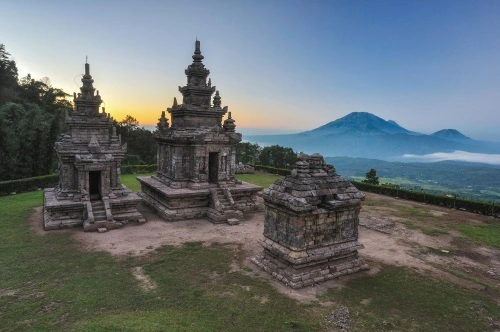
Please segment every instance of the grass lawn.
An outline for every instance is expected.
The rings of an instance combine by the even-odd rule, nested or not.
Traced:
[[[479,292],[465,290],[451,284],[424,277],[402,268],[383,266],[378,274],[371,276],[365,274],[352,280],[345,288],[328,290],[320,300],[328,301],[325,306],[318,303],[302,304],[277,292],[265,279],[230,269],[235,256],[229,247],[221,244],[206,247],[199,243],[188,243],[179,248],[165,246],[149,257],[129,257],[115,258],[107,253],[82,251],[67,232],[52,231],[42,236],[31,232],[28,220],[35,207],[42,205],[42,192],[38,191],[9,196],[0,197],[0,331],[273,331],[320,331],[329,329],[323,317],[340,306],[348,306],[351,318],[351,331],[383,330],[416,331],[482,331],[487,328],[486,317],[500,317],[500,309]],[[132,269],[140,265],[145,273],[158,285],[154,291],[144,291],[132,274]],[[121,181],[134,191],[139,190],[134,175],[124,175]],[[253,183],[261,185],[275,181],[267,177]]]
[[[281,179],[284,177],[280,175],[268,174],[256,173],[258,174],[237,174],[236,177],[238,180],[248,182],[263,187],[264,189],[267,188],[277,180]]]
[[[136,177],[141,176],[150,176],[154,173],[148,173],[144,174],[125,174],[121,176],[121,181],[123,185],[124,185],[132,191],[137,192],[141,189],[140,184]]]

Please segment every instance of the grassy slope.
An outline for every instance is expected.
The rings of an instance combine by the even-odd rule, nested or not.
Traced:
[[[450,284],[422,277],[400,268],[384,267],[378,275],[357,277],[341,290],[329,290],[322,299],[338,303],[331,306],[322,306],[316,303],[304,305],[279,294],[264,280],[238,272],[231,272],[230,265],[235,258],[230,248],[219,245],[204,247],[199,243],[190,243],[180,248],[164,247],[152,257],[115,259],[108,254],[83,251],[79,249],[68,233],[54,231],[42,236],[34,234],[29,228],[28,219],[35,207],[42,204],[42,193],[38,191],[0,198],[0,330],[6,330],[155,331],[313,331],[325,328],[323,317],[332,310],[342,305],[350,307],[352,331],[377,330],[412,330],[416,331],[447,330],[462,331],[485,330],[485,316],[500,317],[499,309],[478,292],[466,291]],[[130,272],[134,266],[143,266],[145,273],[157,283],[157,289],[151,292],[144,292]],[[123,176],[123,182],[132,188],[135,175]],[[372,301],[364,306],[359,303],[369,297]],[[481,309],[474,309],[471,303],[480,303]]]

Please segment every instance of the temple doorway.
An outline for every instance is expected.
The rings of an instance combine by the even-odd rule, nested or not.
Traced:
[[[91,200],[99,200],[101,199],[101,195],[100,191],[101,187],[101,172],[99,171],[89,171],[89,195]]]
[[[209,182],[212,183],[216,183],[218,182],[218,178],[219,158],[219,153],[215,152],[210,152],[209,155]]]

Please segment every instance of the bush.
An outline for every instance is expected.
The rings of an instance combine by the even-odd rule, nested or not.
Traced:
[[[27,178],[14,180],[4,181],[0,182],[0,195],[6,195],[13,192],[19,193],[20,192],[32,191],[40,188],[44,188],[53,187],[58,184],[59,174],[52,174],[51,175],[47,175]]]

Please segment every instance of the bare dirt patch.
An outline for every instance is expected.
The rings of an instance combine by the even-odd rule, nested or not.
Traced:
[[[86,233],[79,228],[54,232],[70,233],[76,244],[84,250],[105,251],[116,257],[131,255],[138,257],[152,255],[156,249],[166,245],[180,246],[187,242],[202,242],[206,245],[217,244],[227,246],[234,252],[234,260],[231,264],[231,272],[240,272],[266,279],[281,292],[302,302],[314,301],[329,288],[343,288],[345,283],[361,275],[378,273],[381,264],[395,265],[410,268],[424,275],[433,275],[467,287],[483,289],[490,285],[500,288],[500,250],[483,247],[462,240],[459,232],[446,227],[447,223],[463,224],[482,223],[492,220],[484,216],[368,193],[360,217],[359,240],[365,247],[359,254],[368,261],[370,267],[368,271],[297,290],[291,289],[271,277],[251,263],[248,259],[263,250],[257,241],[263,238],[263,212],[249,214],[239,225],[214,224],[204,219],[189,220],[174,222],[165,222],[147,208],[141,207],[142,212],[148,222],[140,225],[132,223],[123,228],[104,233]],[[42,209],[37,207],[35,214],[30,218],[31,229],[35,234],[44,235]],[[148,291],[155,288],[148,283],[147,278],[140,267],[133,270],[134,275]],[[432,236],[423,234],[421,229],[407,226],[418,225],[443,230],[443,234]]]
[[[132,269],[132,274],[140,283],[141,288],[145,291],[151,291],[157,288],[157,286],[155,282],[150,277],[145,274],[143,269],[142,266],[137,266]]]

